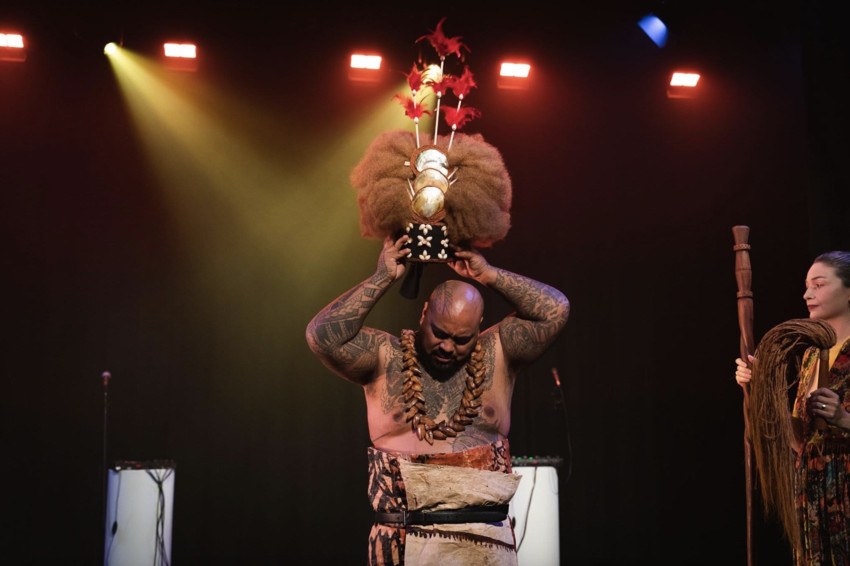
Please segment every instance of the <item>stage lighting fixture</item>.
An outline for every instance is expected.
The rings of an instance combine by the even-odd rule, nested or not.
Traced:
[[[651,40],[660,48],[664,47],[667,41],[668,32],[666,24],[658,17],[654,14],[650,13],[639,20],[638,25]]]
[[[26,51],[24,43],[24,39],[22,35],[17,33],[10,33],[0,32],[0,60],[22,62],[26,60]]]
[[[111,43],[106,44],[104,48],[104,54],[108,56],[116,53],[118,49],[118,45],[114,42],[109,42]]]
[[[671,75],[667,90],[667,94],[669,98],[693,98],[698,92],[698,85],[701,77],[699,73],[691,71],[674,71]]]
[[[531,68],[530,64],[523,62],[517,62],[505,61],[500,64],[500,68],[498,80],[498,87],[504,89],[525,89],[529,88],[529,80]]]
[[[167,42],[163,44],[162,57],[165,66],[172,69],[184,71],[196,71],[198,66],[197,46],[193,43]]]
[[[348,74],[350,80],[360,82],[376,82],[380,80],[382,76],[381,70],[382,56],[375,54],[370,54],[354,53],[351,56]]]

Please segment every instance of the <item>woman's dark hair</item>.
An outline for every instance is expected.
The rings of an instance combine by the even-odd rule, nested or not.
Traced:
[[[817,256],[814,261],[816,263],[822,263],[834,268],[838,277],[842,280],[844,287],[850,287],[850,252],[844,251],[830,251]]]

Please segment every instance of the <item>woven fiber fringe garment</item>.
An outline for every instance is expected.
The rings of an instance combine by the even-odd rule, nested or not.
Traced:
[[[754,357],[749,403],[747,408],[751,431],[753,451],[755,456],[765,513],[773,513],[782,524],[789,541],[797,551],[802,547],[801,533],[795,506],[794,476],[795,472],[795,456],[792,450],[794,433],[789,406],[789,389],[799,375],[800,362],[806,349],[813,347],[826,351],[835,344],[836,334],[830,325],[822,321],[809,319],[793,319],[776,326],[766,333],[758,345]]]

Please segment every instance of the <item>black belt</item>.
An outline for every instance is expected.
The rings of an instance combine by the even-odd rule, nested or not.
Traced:
[[[376,522],[399,524],[404,526],[411,525],[424,525],[454,523],[486,523],[499,522],[506,519],[509,511],[509,504],[490,506],[472,506],[459,509],[432,511],[409,511],[405,510],[398,512],[376,512]]]

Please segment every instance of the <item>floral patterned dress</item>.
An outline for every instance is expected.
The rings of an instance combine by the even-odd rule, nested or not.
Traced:
[[[803,422],[804,447],[797,459],[795,481],[796,504],[804,545],[803,551],[795,557],[798,566],[818,566],[823,565],[850,566],[850,432],[831,425],[820,431],[815,425],[813,417],[807,409],[807,395],[813,380],[817,381],[817,368],[820,351],[810,347],[803,356],[800,380],[792,414]],[[850,340],[846,340],[829,372],[828,387],[837,392],[842,401],[843,410],[850,412]]]

